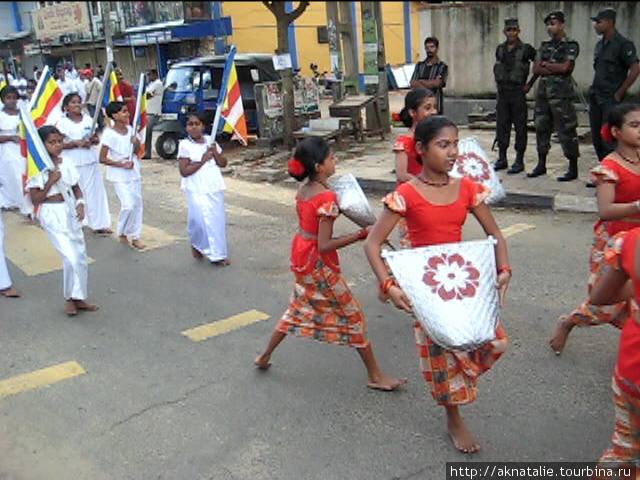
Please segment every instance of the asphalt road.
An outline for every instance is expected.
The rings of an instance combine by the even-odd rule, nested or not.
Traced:
[[[508,241],[514,276],[502,317],[511,344],[506,354],[479,382],[479,399],[462,411],[483,449],[471,458],[455,452],[444,431],[444,411],[433,402],[419,369],[410,319],[376,299],[376,282],[359,244],[340,251],[343,274],[364,306],[371,341],[381,367],[390,374],[409,378],[408,386],[399,392],[381,393],[365,388],[365,369],[352,349],[288,337],[274,354],[269,372],[256,371],[251,361],[264,347],[277,320],[286,307],[293,280],[288,268],[289,242],[296,228],[292,189],[227,179],[228,227],[231,267],[212,267],[191,258],[186,233],[186,205],[174,162],[151,162],[143,167],[145,223],[165,233],[163,246],[139,253],[110,239],[86,234],[90,264],[90,297],[102,310],[69,318],[63,314],[61,270],[30,276],[10,262],[13,281],[26,295],[18,300],[0,298],[0,381],[73,360],[87,372],[46,386],[0,398],[0,480],[237,480],[339,480],[444,479],[446,461],[593,461],[607,447],[614,423],[610,383],[619,332],[609,326],[575,330],[562,357],[554,356],[546,343],[558,315],[569,311],[585,298],[592,216],[529,211],[494,211],[500,225],[515,232]],[[195,343],[180,332],[255,309],[270,318]],[[464,238],[480,238],[482,231],[470,216]],[[342,217],[337,224],[338,234],[355,228]],[[109,189],[112,211],[119,204]],[[5,225],[13,214],[4,212]],[[379,210],[378,197],[370,201]]]

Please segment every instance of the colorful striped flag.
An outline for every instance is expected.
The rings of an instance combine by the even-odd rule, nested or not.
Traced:
[[[51,74],[49,69],[45,68],[31,99],[31,116],[34,122],[34,125],[38,128],[46,124],[55,124],[62,115],[62,106],[63,94],[56,81]]]
[[[244,112],[240,88],[235,64],[232,60],[226,84],[226,93],[222,113],[222,117],[225,121],[224,132],[234,133],[234,137],[240,140],[242,144],[246,146],[248,137],[247,132],[246,118]]]
[[[111,102],[116,101],[123,101],[123,98],[117,76],[116,77],[115,71],[111,71],[106,81],[105,94],[104,94],[102,106],[105,107]]]
[[[0,80],[0,90],[6,86],[7,86],[7,82],[4,80]]]
[[[28,178],[34,177],[46,169],[53,169],[54,166],[38,133],[37,129],[31,116],[24,105],[20,105],[20,113],[26,141],[27,157],[27,172]]]
[[[145,145],[147,122],[146,97],[145,90],[145,77],[144,73],[141,73],[138,88],[136,106],[136,110],[133,125],[136,132],[141,142],[141,147],[137,154],[139,159],[144,156],[146,145]]]

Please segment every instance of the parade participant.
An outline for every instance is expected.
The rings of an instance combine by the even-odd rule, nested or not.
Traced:
[[[224,197],[225,185],[219,167],[226,167],[227,161],[219,145],[209,136],[204,136],[205,120],[203,114],[189,114],[186,126],[188,137],[180,141],[177,154],[180,173],[182,177],[181,186],[187,195],[188,205],[188,233],[191,243],[192,254],[196,259],[205,257],[214,264],[224,266],[230,263],[227,257],[226,220]]]
[[[615,28],[616,18],[616,11],[611,8],[606,8],[590,19],[594,22],[594,31],[603,37],[596,43],[594,55],[594,77],[589,92],[589,115],[593,146],[600,162],[614,149],[614,145],[602,141],[600,133],[603,124],[606,123],[609,112],[614,106],[622,101],[628,90],[634,83],[640,71],[636,49],[632,41],[621,35]]]
[[[45,170],[28,181],[27,185],[34,205],[39,205],[38,218],[53,245],[63,258],[63,293],[66,302],[64,312],[70,316],[76,315],[79,310],[95,311],[99,308],[87,302],[88,258],[81,223],[85,215],[85,202],[78,183],[79,175],[72,163],[63,156],[63,136],[56,127],[48,125],[40,128],[38,132],[55,166],[55,170]],[[63,188],[73,203],[69,205],[63,198]]]
[[[364,247],[368,259],[380,283],[379,297],[384,301],[391,299],[397,308],[412,314],[412,306],[405,294],[390,276],[381,255],[381,247],[400,218],[405,217],[412,248],[461,241],[462,227],[469,211],[475,216],[487,234],[497,239],[496,256],[498,268],[497,285],[501,305],[504,301],[511,274],[506,243],[484,199],[489,195],[488,189],[466,178],[454,178],[449,176],[458,155],[458,130],[455,124],[444,116],[432,116],[418,123],[415,134],[417,150],[422,159],[423,171],[413,179],[398,186],[395,192],[388,194],[384,200],[384,210],[369,234]],[[459,411],[459,406],[473,402],[477,394],[476,384],[478,376],[489,370],[507,348],[507,337],[501,325],[496,329],[495,339],[475,350],[466,352],[450,351],[436,344],[429,338],[419,322],[414,321],[414,330],[424,378],[429,383],[434,400],[446,409],[447,431],[457,449],[466,453],[475,453],[480,447],[466,426]]]
[[[533,75],[527,83],[530,63],[535,60],[536,50],[530,44],[522,42],[519,37],[520,31],[517,18],[507,18],[504,23],[504,33],[507,40],[496,48],[496,62],[493,70],[497,88],[496,122],[496,135],[499,151],[498,159],[494,165],[496,171],[508,168],[507,151],[510,140],[511,125],[515,128],[515,143],[516,159],[512,166],[506,173],[513,174],[524,171],[524,155],[527,143],[527,129],[528,109],[526,99],[526,95],[537,79],[537,75]]]
[[[607,449],[598,461],[606,465],[608,470],[614,468],[637,468],[637,462],[640,457],[640,389],[640,319],[637,311],[625,321],[620,338],[617,361],[613,372],[612,385],[616,416],[611,448]],[[589,298],[592,305],[602,305],[613,304],[633,297],[636,302],[640,301],[640,227],[617,235],[612,246],[605,250],[606,263],[610,267],[594,285]],[[599,475],[598,480],[604,479]]]
[[[398,184],[408,181],[422,172],[422,161],[415,149],[415,128],[421,120],[437,113],[437,99],[434,91],[420,88],[409,92],[405,97],[405,105],[400,113],[400,117],[405,126],[410,127],[410,131],[398,137],[393,147],[395,155],[395,171]],[[404,249],[409,246],[406,229],[406,222],[402,218],[398,224],[398,232],[400,244]]]
[[[121,204],[117,230],[117,234],[122,243],[129,244],[128,236],[131,237],[131,247],[141,250],[146,246],[140,239],[142,229],[143,207],[141,183],[140,164],[137,155],[140,148],[140,142],[130,124],[130,114],[126,105],[122,102],[115,101],[109,103],[106,108],[106,115],[114,121],[113,127],[106,128],[102,136],[99,157],[99,162],[108,166],[106,178],[112,183]]]
[[[153,127],[158,124],[162,114],[162,104],[164,88],[162,82],[158,77],[158,73],[156,69],[151,69],[147,71],[148,84],[145,93],[147,100],[147,122],[145,142],[146,150],[143,159],[151,159],[152,146]]]
[[[438,58],[439,40],[434,37],[428,37],[424,39],[424,44],[426,55],[426,59],[417,63],[410,81],[410,85],[412,89],[423,88],[434,90],[436,94],[438,113],[443,115],[444,109],[444,99],[443,90],[446,85],[448,76],[448,65]]]
[[[569,163],[567,172],[556,179],[561,182],[572,181],[578,177],[578,166],[579,150],[577,132],[577,118],[573,100],[575,93],[571,75],[580,50],[577,42],[566,37],[565,30],[565,17],[563,11],[556,11],[547,15],[544,21],[551,39],[542,43],[533,67],[533,74],[541,77],[536,99],[534,117],[538,158],[538,162],[533,171],[526,175],[531,178],[546,174],[546,163],[550,145],[551,134],[554,129],[558,135],[563,152]]]
[[[6,261],[4,250],[4,228],[2,218],[0,214],[0,295],[11,298],[21,297],[22,293],[18,291],[13,287]]]
[[[124,72],[119,68],[115,68],[115,74],[118,80],[119,87],[123,98],[122,100],[127,107],[130,115],[130,124],[132,125],[133,120],[133,116],[135,112],[136,106],[136,96],[135,91],[132,85],[124,79]],[[151,145],[148,145],[146,148],[151,149]]]
[[[26,173],[26,159],[20,152],[20,139],[18,133],[18,129],[20,122],[20,117],[17,105],[19,96],[16,88],[12,86],[5,86],[0,93],[0,97],[4,105],[0,113],[0,207],[6,209],[20,209],[21,213],[28,215],[32,212],[29,204],[25,200],[25,194],[22,181],[23,177]]]
[[[620,232],[636,228],[640,219],[640,120],[640,104],[621,104],[614,107],[610,113],[607,126],[603,129],[608,142],[617,140],[617,148],[590,172],[592,180],[597,186],[597,192],[599,218],[594,227],[594,239],[590,254],[590,264],[589,291],[603,272],[604,249],[611,237]],[[569,316],[563,315],[559,317],[550,345],[557,355],[561,353],[572,329],[576,326],[584,327],[609,323],[620,329],[629,314],[629,305],[627,301],[597,308],[587,301],[574,310]]]
[[[296,209],[300,224],[291,246],[291,269],[295,275],[295,283],[289,306],[277,325],[264,352],[255,359],[255,365],[261,369],[269,369],[271,354],[288,333],[295,333],[303,337],[354,347],[358,352],[366,368],[368,376],[367,384],[369,388],[387,391],[395,390],[406,381],[392,378],[382,373],[375,359],[372,347],[366,336],[366,323],[360,303],[352,294],[346,282],[340,274],[340,266],[337,250],[367,237],[368,229],[338,237],[333,237],[333,225],[339,214],[336,194],[327,187],[327,180],[335,171],[336,160],[326,140],[312,137],[300,142],[288,166],[289,174],[300,182],[307,179],[299,188],[296,198]]]
[[[80,176],[79,183],[86,201],[86,210],[85,223],[97,234],[111,234],[111,220],[107,196],[98,159],[98,154],[95,146],[100,142],[96,134],[90,137],[92,122],[92,118],[83,112],[83,106],[80,95],[72,92],[64,97],[62,106],[66,116],[62,117],[57,126],[66,139],[63,148],[65,152],[65,158],[72,162]]]

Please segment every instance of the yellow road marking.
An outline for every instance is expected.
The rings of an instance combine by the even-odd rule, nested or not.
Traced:
[[[161,229],[144,224],[142,226],[141,236],[140,240],[147,246],[144,251],[162,247],[175,243],[178,239],[178,237],[172,235]],[[114,226],[114,231],[118,223],[118,214],[112,214],[112,223]],[[111,236],[115,239],[117,239],[116,232]]]
[[[61,256],[55,249],[43,229],[38,226],[30,224],[20,215],[13,213],[3,216],[6,231],[4,245],[6,257],[27,276],[34,276],[59,270],[63,267]],[[89,258],[89,263],[93,262],[93,258]]]
[[[74,361],[64,363],[39,370],[0,381],[0,399],[29,390],[48,385],[86,373],[83,367]]]
[[[532,224],[517,223],[503,229],[502,232],[504,237],[507,238],[523,232],[528,230],[536,228],[536,226]]]
[[[224,319],[183,331],[182,334],[194,341],[200,341],[238,329],[256,322],[268,319],[270,315],[256,310],[249,310],[249,311]]]

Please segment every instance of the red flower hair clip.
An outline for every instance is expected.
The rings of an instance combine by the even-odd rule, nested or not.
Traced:
[[[602,127],[600,132],[602,140],[608,143],[614,142],[614,138],[612,134],[611,129],[609,124],[604,124]]]
[[[295,177],[300,176],[304,174],[306,169],[304,165],[301,161],[297,159],[292,157],[288,162],[288,173]]]

